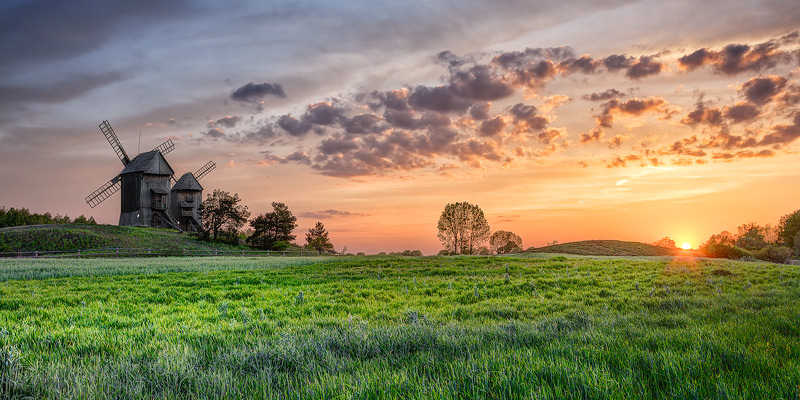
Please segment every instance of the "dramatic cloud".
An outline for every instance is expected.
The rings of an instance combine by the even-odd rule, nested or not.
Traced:
[[[626,72],[626,77],[636,80],[653,75],[659,74],[665,67],[665,65],[654,60],[654,57],[648,56],[643,56],[630,66]]]
[[[722,111],[718,108],[707,108],[703,102],[699,101],[696,105],[695,109],[687,114],[680,122],[687,125],[694,126],[700,124],[704,124],[712,126],[719,126],[724,122]]]
[[[760,114],[760,110],[755,104],[747,102],[739,102],[734,105],[729,107],[725,107],[725,117],[729,119],[733,123],[740,123],[755,120]]]
[[[235,90],[230,97],[234,100],[246,102],[257,102],[264,98],[265,96],[270,95],[281,97],[286,97],[283,87],[279,84],[275,83],[264,83],[256,84],[251,82]]]
[[[795,56],[792,50],[783,50],[781,45],[791,41],[791,35],[784,36],[784,38],[754,45],[740,44],[731,44],[718,51],[703,48],[695,51],[678,59],[678,63],[681,68],[690,71],[708,65],[716,72],[727,75],[734,75],[745,72],[759,72],[773,67],[780,63],[790,62]]]
[[[228,115],[215,121],[210,121],[207,127],[211,128],[215,126],[219,126],[227,128],[231,128],[235,127],[237,123],[241,122],[241,117],[237,116],[232,116]]]
[[[621,92],[615,89],[611,88],[603,92],[597,93],[593,93],[581,96],[584,99],[590,101],[605,101],[610,100],[616,98],[625,97],[624,93]]]
[[[611,128],[615,115],[623,115],[638,116],[648,112],[659,113],[663,114],[665,118],[669,118],[673,111],[668,108],[665,100],[660,97],[649,97],[645,99],[634,98],[623,102],[617,99],[612,100],[602,104],[602,111],[596,116],[597,125],[606,128]]]
[[[753,103],[760,105],[766,104],[784,88],[787,82],[786,78],[780,76],[768,75],[770,76],[752,78],[740,86],[739,91],[743,94],[745,98]]]

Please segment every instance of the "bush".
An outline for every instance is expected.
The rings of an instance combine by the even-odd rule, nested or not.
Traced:
[[[794,252],[791,248],[783,246],[768,245],[756,253],[756,257],[761,260],[767,261],[769,262],[785,264],[792,258]]]
[[[752,257],[753,253],[735,246],[719,243],[707,243],[699,249],[705,256],[715,258],[740,259],[746,257]]]

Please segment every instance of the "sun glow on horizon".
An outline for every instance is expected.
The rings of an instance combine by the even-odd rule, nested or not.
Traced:
[[[687,250],[691,249],[692,248],[690,243],[686,242],[684,242],[681,247],[682,249]]]

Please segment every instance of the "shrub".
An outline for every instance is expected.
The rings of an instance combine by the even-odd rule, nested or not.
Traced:
[[[792,258],[794,252],[791,248],[783,246],[768,245],[756,253],[756,257],[761,260],[767,261],[769,262],[785,264]]]
[[[748,251],[735,246],[721,243],[716,243],[712,242],[704,245],[699,249],[705,256],[715,258],[739,259],[754,255]]]

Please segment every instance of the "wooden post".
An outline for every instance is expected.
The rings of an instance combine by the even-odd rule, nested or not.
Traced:
[[[78,258],[81,258],[81,251],[82,250],[78,249]]]

